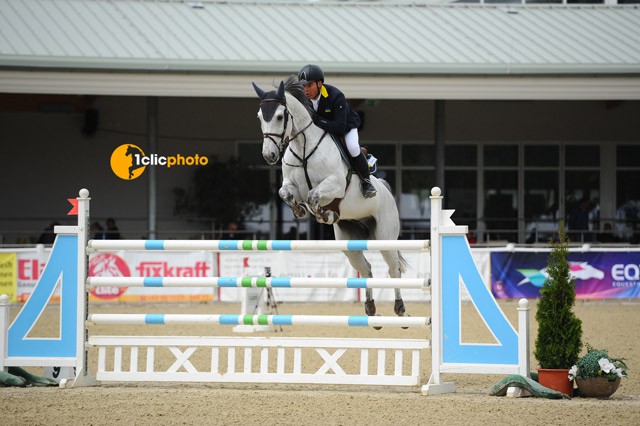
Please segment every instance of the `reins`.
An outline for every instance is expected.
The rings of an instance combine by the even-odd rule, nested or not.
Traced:
[[[303,128],[296,133],[292,137],[284,139],[287,127],[289,116],[293,117],[287,108],[286,101],[279,99],[264,99],[260,102],[276,102],[283,105],[285,109],[285,114],[283,131],[280,133],[263,133],[263,138],[267,138],[275,144],[281,156],[283,163],[291,167],[303,167],[305,178],[310,191],[312,186],[307,167],[309,158],[316,152],[320,144],[324,139],[327,134],[326,130],[314,148],[311,151],[307,156],[306,153],[306,134],[303,132],[313,124],[313,119]],[[290,140],[295,140],[301,133],[304,139],[303,144],[303,152],[301,157],[293,150],[289,144]],[[284,152],[287,148],[296,159],[300,161],[300,165],[296,165],[288,163],[284,160]],[[279,138],[281,142],[279,145],[273,137]]]
[[[289,145],[289,150],[295,158],[299,160],[301,164],[295,165],[288,163],[282,158],[283,163],[291,167],[302,167],[304,172],[306,181],[310,191],[312,189],[312,185],[310,179],[307,168],[308,160],[316,151],[321,143],[324,139],[327,134],[325,130],[322,136],[316,145],[310,153],[306,156],[306,136],[303,132],[304,141],[303,146],[303,153],[302,157],[295,153]],[[296,137],[304,130],[310,126],[313,121],[308,125],[301,131],[296,134]]]

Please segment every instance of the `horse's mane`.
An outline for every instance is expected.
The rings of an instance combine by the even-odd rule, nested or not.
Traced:
[[[302,83],[298,79],[297,75],[293,74],[286,78],[284,82],[285,91],[291,95],[303,105],[306,109],[311,117],[313,111],[311,103],[307,98],[304,92],[304,88]]]

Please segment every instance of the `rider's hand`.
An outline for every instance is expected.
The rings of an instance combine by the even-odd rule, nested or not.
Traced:
[[[318,114],[314,114],[313,119],[314,124],[319,127],[325,129],[328,123],[328,121],[324,118]]]

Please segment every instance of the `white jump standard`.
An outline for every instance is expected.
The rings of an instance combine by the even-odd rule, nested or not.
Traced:
[[[31,296],[13,322],[9,323],[7,297],[0,298],[0,369],[12,366],[48,366],[75,367],[76,377],[65,384],[80,386],[106,381],[305,383],[416,386],[421,385],[420,352],[432,348],[431,378],[421,389],[425,395],[456,391],[454,384],[441,381],[443,374],[465,373],[482,374],[529,374],[529,303],[522,298],[518,312],[518,332],[508,321],[480,276],[466,239],[467,227],[455,225],[450,218],[453,210],[443,211],[439,188],[433,188],[431,199],[431,241],[296,241],[262,240],[258,241],[88,240],[89,192],[83,188],[78,199],[78,226],[59,226],[55,228],[57,236],[47,265]],[[112,314],[88,314],[88,290],[101,286],[193,287],[330,288],[407,288],[431,290],[432,317],[274,315]],[[235,277],[177,278],[169,277],[87,277],[88,253],[103,250],[306,250],[416,250],[430,253],[431,278],[341,278]],[[431,339],[304,338],[173,336],[89,336],[88,326],[94,324],[143,324],[152,328],[172,324],[260,325],[355,327],[431,327]],[[495,340],[494,344],[461,342],[461,291],[463,287]],[[61,291],[59,338],[32,338],[27,336],[59,283]],[[97,370],[94,375],[89,368],[88,347],[98,347]],[[340,364],[341,357],[359,358],[356,369]],[[166,355],[175,360],[167,367]]]

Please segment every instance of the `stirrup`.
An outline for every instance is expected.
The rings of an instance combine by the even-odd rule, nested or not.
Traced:
[[[365,198],[371,198],[376,196],[377,192],[369,179],[362,179],[361,184],[361,190],[364,197]]]

